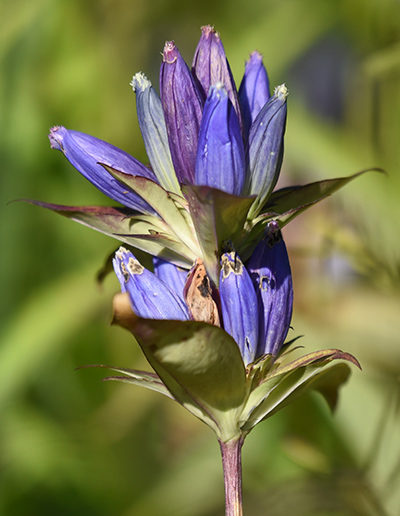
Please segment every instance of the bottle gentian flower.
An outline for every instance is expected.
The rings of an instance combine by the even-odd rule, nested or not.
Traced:
[[[138,119],[150,164],[148,168],[132,156],[99,138],[60,126],[53,127],[49,135],[51,147],[62,151],[73,166],[107,196],[120,203],[123,207],[69,207],[41,202],[35,203],[53,210],[139,249],[186,269],[198,258],[202,259],[213,283],[219,284],[220,258],[225,240],[230,240],[243,260],[249,257],[269,222],[276,221],[282,227],[299,213],[336,190],[355,176],[273,191],[279,177],[283,156],[283,143],[286,124],[288,91],[285,85],[277,86],[271,96],[268,76],[260,53],[252,52],[246,64],[238,93],[219,34],[210,26],[204,26],[190,69],[173,41],[165,42],[160,72],[160,96],[142,72],[135,74],[131,83],[136,99]]]
[[[272,415],[306,389],[320,390],[332,408],[336,404],[338,388],[349,376],[347,361],[359,365],[354,357],[337,349],[323,350],[289,361],[287,336],[292,316],[293,290],[289,260],[281,230],[294,217],[361,174],[275,190],[282,166],[288,90],[284,84],[276,87],[271,96],[268,76],[260,53],[254,51],[247,62],[238,93],[219,34],[210,25],[203,29],[191,67],[187,66],[173,40],[165,43],[160,73],[160,96],[142,72],[135,74],[131,83],[136,99],[138,119],[150,165],[146,167],[124,151],[96,137],[60,126],[53,127],[49,135],[51,147],[60,150],[77,170],[107,196],[121,204],[117,207],[67,206],[32,201],[115,238],[130,248],[120,246],[112,261],[122,290],[114,298],[114,322],[132,331],[154,372],[110,367],[121,375],[109,378],[139,385],[158,392],[176,401],[209,426],[217,435],[223,458],[227,515],[241,515],[240,472],[240,449],[246,436],[256,424]],[[153,271],[144,268],[134,256],[135,247],[153,256]]]

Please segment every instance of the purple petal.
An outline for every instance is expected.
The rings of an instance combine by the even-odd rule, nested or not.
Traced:
[[[265,68],[263,64],[262,55],[256,51],[250,54],[250,59],[246,62],[244,75],[239,90],[239,100],[242,112],[245,134],[248,135],[251,125],[259,113],[270,97],[269,84],[268,76]]]
[[[182,300],[162,281],[154,274],[143,267],[136,259],[131,252],[122,247],[116,252],[113,262],[114,269],[121,285],[122,292],[128,292],[132,307],[135,313],[142,318],[158,319],[187,320],[188,316],[187,308]]]
[[[292,279],[290,266],[285,244],[276,223],[270,223],[266,236],[257,246],[248,262],[247,266],[259,296],[261,309],[259,346],[257,352],[257,356],[267,353],[277,354],[282,346],[288,332],[292,315],[293,297]]]
[[[245,157],[243,143],[238,119],[235,111],[221,82],[220,83],[211,87],[209,96],[204,107],[197,152],[195,181],[196,185],[204,185],[217,188],[231,194],[240,195],[244,183],[245,173]]]
[[[153,256],[154,271],[155,275],[162,281],[184,301],[183,292],[188,274],[188,270],[186,270],[158,257]]]
[[[212,26],[208,25],[201,28],[202,32],[194,57],[192,66],[192,70],[199,82],[203,90],[204,99],[208,97],[210,88],[218,83],[223,84],[234,107],[241,126],[241,115],[236,86],[225,53],[224,48],[219,35]]]
[[[199,90],[187,66],[174,43],[175,42],[166,42],[163,53],[163,61],[160,71],[160,85],[161,99],[164,112],[171,155],[177,177],[180,182],[192,184],[194,180],[196,155],[198,136],[202,114],[203,101]]]
[[[241,352],[245,365],[253,362],[256,357],[258,341],[259,325],[259,312],[257,295],[249,274],[241,261],[234,251],[223,255],[221,259],[220,288],[221,306],[224,328],[236,341]]]
[[[249,166],[249,171],[245,187],[245,195],[257,195],[256,200],[251,209],[251,216],[257,215],[272,191],[278,179],[283,156],[283,145],[287,111],[286,98],[288,93],[284,84],[276,88],[274,94],[260,112],[250,128],[248,156]]]
[[[153,209],[138,195],[110,175],[100,163],[102,163],[131,175],[143,176],[156,182],[154,174],[137,160],[125,152],[106,142],[89,135],[59,126],[51,129],[49,134],[50,144],[53,149],[61,150],[70,162],[78,171],[104,194],[130,208],[143,212],[154,213]]]

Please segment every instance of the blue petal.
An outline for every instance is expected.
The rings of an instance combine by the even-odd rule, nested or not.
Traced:
[[[157,319],[188,320],[188,315],[187,308],[182,300],[162,281],[154,274],[143,267],[136,259],[133,254],[122,247],[116,252],[113,262],[114,269],[121,284],[122,291],[128,292],[132,307],[135,313],[139,316],[145,318]]]
[[[238,119],[224,87],[220,82],[218,85],[211,87],[209,95],[205,104],[200,130],[196,162],[196,169],[195,182],[199,185],[205,185],[219,189],[231,194],[240,195],[244,183],[245,173],[245,157],[243,143]]]
[[[249,148],[248,152],[249,170],[245,187],[245,195],[256,195],[257,197],[250,211],[249,216],[255,217],[259,212],[272,191],[278,179],[283,156],[283,143],[286,124],[287,107],[286,103],[287,91],[286,86],[282,85],[276,88],[274,94],[260,112],[251,127],[249,137]]]
[[[245,135],[248,135],[251,125],[259,113],[270,97],[269,84],[268,76],[265,68],[263,64],[262,55],[255,51],[251,53],[251,55],[245,66],[245,72],[239,90],[239,100],[242,112]]]
[[[154,271],[155,275],[162,281],[174,292],[184,301],[183,291],[184,289],[188,273],[188,270],[183,269],[173,264],[158,257],[153,257]]]
[[[137,73],[133,78],[131,84],[136,96],[136,102],[138,119],[146,149],[152,168],[161,186],[169,191],[180,194],[180,186],[173,166],[169,147],[167,131],[161,101],[148,79],[141,73]]]
[[[130,208],[143,212],[154,213],[153,209],[138,195],[117,180],[98,163],[102,163],[128,174],[142,176],[156,181],[154,174],[137,160],[125,152],[110,144],[87,134],[67,129],[61,126],[52,128],[49,135],[51,147],[62,151],[69,161],[78,171],[104,194]]]
[[[160,71],[160,92],[165,118],[171,155],[177,177],[180,183],[193,184],[194,180],[196,155],[198,136],[202,114],[203,98],[192,75],[175,44],[171,42],[166,42],[163,53],[163,61]]]
[[[282,346],[289,330],[292,313],[293,299],[293,293],[291,271],[286,247],[278,228],[274,227],[274,223],[271,223],[266,237],[258,244],[246,266],[250,273],[261,303],[260,331],[259,346],[257,352],[257,357],[265,353],[277,354]]]
[[[201,28],[202,34],[195,52],[192,67],[192,71],[197,79],[202,89],[204,98],[208,97],[210,91],[210,87],[218,83],[223,84],[234,107],[239,120],[239,125],[242,126],[241,113],[236,87],[227,58],[226,57],[224,48],[219,35],[212,26],[208,25]]]
[[[220,287],[221,305],[224,328],[236,341],[241,352],[245,365],[253,362],[256,357],[257,352],[259,328],[259,311],[257,295],[250,276],[240,259],[234,252],[223,254],[221,260]]]

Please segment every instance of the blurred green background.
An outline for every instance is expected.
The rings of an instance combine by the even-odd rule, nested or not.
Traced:
[[[0,340],[0,515],[133,516],[210,516],[223,514],[223,483],[216,441],[209,430],[179,407],[153,393],[122,384],[102,383],[103,371],[74,369],[79,365],[97,363],[139,368],[148,367],[127,333],[110,325],[111,299],[119,286],[111,275],[101,288],[95,283],[95,274],[117,242],[32,205],[8,202],[22,197],[67,204],[105,204],[109,201],[81,177],[58,152],[49,150],[47,131],[55,123],[95,135],[118,146],[146,162],[129,81],[141,69],[156,84],[164,40],[173,38],[189,62],[200,34],[199,27],[210,22],[219,29],[238,84],[248,55],[254,48],[262,52],[273,86],[286,81],[290,92],[285,156],[281,185],[349,174],[371,166],[385,167],[388,177],[370,173],[295,221],[285,232],[293,268],[295,293],[294,336],[301,334],[306,351],[337,346],[357,355],[364,371],[355,371],[344,389],[334,417],[318,396],[308,395],[257,428],[248,438],[244,448],[244,503],[246,515],[347,516],[358,515],[397,516],[400,512],[400,342],[400,3],[396,0],[226,0],[192,3],[179,0],[0,0],[1,313]]]

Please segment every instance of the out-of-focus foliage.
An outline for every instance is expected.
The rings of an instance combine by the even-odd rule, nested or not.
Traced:
[[[290,91],[286,150],[281,185],[349,174],[370,166],[384,166],[389,176],[366,175],[285,229],[294,271],[295,313],[292,336],[303,334],[306,350],[337,347],[355,354],[363,364],[363,373],[355,372],[343,392],[336,415],[332,417],[320,398],[306,397],[256,429],[244,446],[244,489],[246,514],[314,516],[397,515],[400,511],[400,442],[399,435],[400,367],[399,316],[400,294],[400,3],[396,0],[265,0],[204,2],[121,0],[2,0],[0,4],[1,236],[0,417],[0,514],[19,516],[35,514],[151,516],[220,515],[223,509],[223,481],[213,435],[201,424],[163,398],[123,384],[101,383],[102,370],[74,370],[79,365],[102,362],[124,367],[147,367],[133,342],[121,329],[109,327],[111,296],[118,288],[115,278],[109,277],[101,289],[94,282],[95,273],[116,244],[107,238],[36,207],[7,201],[25,197],[67,204],[108,203],[47,142],[48,127],[58,123],[103,138],[145,160],[129,82],[134,72],[144,70],[156,84],[163,40],[174,38],[186,58],[190,60],[203,24],[213,23],[221,33],[237,81],[248,53],[255,48],[263,53],[273,86],[286,81]]]

